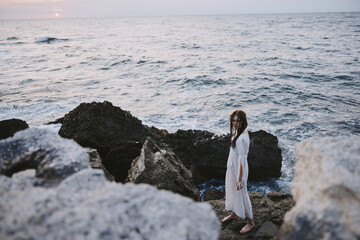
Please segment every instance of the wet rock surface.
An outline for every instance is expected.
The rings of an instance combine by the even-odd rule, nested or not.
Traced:
[[[29,128],[28,124],[24,121],[19,119],[6,119],[8,120],[4,120],[0,121],[0,140],[5,139],[9,137],[12,137],[16,132]]]
[[[283,221],[285,213],[294,206],[294,202],[290,194],[282,193],[273,193],[263,194],[254,192],[249,194],[251,200],[254,216],[255,228],[245,234],[240,234],[240,230],[246,225],[246,219],[232,220],[223,224],[220,233],[219,240],[258,239],[279,239],[279,234],[278,236],[279,229]],[[225,199],[222,199],[206,201],[211,204],[216,212],[219,220],[230,214],[230,211],[225,211]]]
[[[194,184],[192,176],[189,170],[187,170],[179,159],[170,148],[164,146],[160,147],[152,138],[148,137],[143,146],[140,156],[133,161],[128,176],[127,181],[137,183],[147,183],[157,187],[157,188],[171,191],[191,198],[198,201],[200,199],[198,190]]]

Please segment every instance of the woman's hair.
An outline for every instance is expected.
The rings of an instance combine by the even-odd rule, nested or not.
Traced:
[[[234,149],[236,145],[236,141],[242,132],[246,129],[248,125],[247,121],[246,114],[244,111],[240,110],[235,110],[230,116],[230,144]],[[234,129],[233,126],[232,121],[235,116],[237,116],[240,121],[241,124],[238,129]],[[236,130],[236,134],[233,140],[234,130]]]

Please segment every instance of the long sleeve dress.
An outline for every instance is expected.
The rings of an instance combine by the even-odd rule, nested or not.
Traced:
[[[232,210],[237,216],[241,218],[246,218],[253,219],[253,215],[252,208],[249,196],[247,190],[248,169],[248,165],[247,158],[249,149],[250,141],[248,134],[244,132],[237,138],[235,148],[230,147],[230,152],[228,157],[225,184],[225,206],[226,210]],[[242,179],[241,179],[244,183],[243,188],[239,190],[236,189],[236,183],[239,177],[240,171],[240,164],[242,164]]]

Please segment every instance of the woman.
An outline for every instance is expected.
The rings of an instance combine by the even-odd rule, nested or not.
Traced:
[[[253,214],[250,199],[247,190],[248,168],[247,157],[249,149],[250,141],[248,133],[246,129],[248,125],[245,112],[236,109],[230,116],[230,136],[231,144],[230,151],[227,163],[227,168],[225,184],[226,198],[225,204],[226,210],[232,210],[231,214],[223,219],[222,218],[222,223],[234,219],[243,218],[247,217],[247,224],[241,229],[240,233],[246,233],[255,227],[255,224],[253,220]]]

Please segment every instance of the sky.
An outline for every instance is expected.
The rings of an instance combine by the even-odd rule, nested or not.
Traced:
[[[360,11],[360,0],[0,0],[0,19],[23,19],[46,18],[72,18],[95,17],[139,16],[157,16],[180,15],[204,15],[227,14],[288,13],[329,12],[347,12]]]

